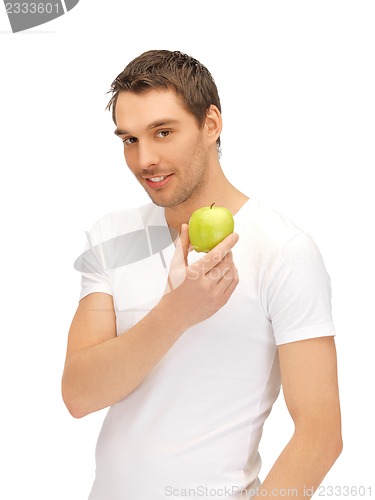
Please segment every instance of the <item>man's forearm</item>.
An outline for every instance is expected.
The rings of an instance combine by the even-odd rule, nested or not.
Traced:
[[[141,321],[122,335],[76,353],[68,361],[64,369],[63,382],[63,390],[64,398],[72,415],[78,418],[118,402],[132,392],[144,379],[149,372],[175,343],[187,327],[184,323],[182,317],[169,301],[170,296],[166,295]]]
[[[340,437],[335,437],[336,433],[320,432],[316,433],[307,431],[302,434],[295,433],[291,440],[280,455],[269,473],[260,487],[257,495],[253,497],[254,499],[269,498],[278,499],[291,497],[294,498],[310,498],[317,488],[339,455],[342,447]]]

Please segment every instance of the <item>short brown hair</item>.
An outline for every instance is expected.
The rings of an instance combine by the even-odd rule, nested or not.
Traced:
[[[109,91],[112,95],[106,109],[112,110],[112,117],[115,124],[115,108],[118,95],[121,91],[130,91],[136,93],[141,93],[152,89],[169,88],[174,88],[177,93],[183,100],[187,109],[197,120],[199,127],[203,125],[209,107],[213,104],[221,111],[221,105],[216,85],[211,74],[204,65],[192,57],[178,51],[158,50],[151,50],[142,54],[129,63],[113,82]],[[220,147],[220,136],[216,142]]]

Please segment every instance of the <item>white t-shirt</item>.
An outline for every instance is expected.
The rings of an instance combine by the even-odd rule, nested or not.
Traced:
[[[260,201],[250,198],[234,216],[235,230],[241,237],[233,249],[233,257],[239,273],[239,284],[226,305],[211,317],[187,330],[132,393],[109,409],[98,440],[96,455],[96,476],[89,500],[126,500],[200,498],[220,499],[245,498],[244,489],[256,488],[261,463],[258,451],[263,425],[280,390],[280,379],[277,345],[309,338],[335,335],[331,314],[331,295],[330,280],[318,249],[310,236]],[[156,305],[165,290],[168,268],[175,249],[164,216],[164,209],[150,203],[142,207],[109,214],[97,222],[88,235],[89,243],[86,254],[75,263],[82,272],[82,298],[91,292],[105,292],[113,295],[116,314],[118,336],[124,334]],[[189,262],[201,258],[203,254],[190,252]]]

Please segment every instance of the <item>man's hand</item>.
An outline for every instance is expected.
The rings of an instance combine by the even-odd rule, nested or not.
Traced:
[[[238,236],[235,232],[228,236],[213,249],[200,259],[188,266],[188,255],[190,247],[187,224],[182,224],[180,237],[177,243],[175,254],[171,264],[166,292],[171,292],[170,298],[180,312],[186,319],[186,327],[189,327],[208,318],[226,304],[239,282],[238,273],[234,263],[231,250],[238,240]]]

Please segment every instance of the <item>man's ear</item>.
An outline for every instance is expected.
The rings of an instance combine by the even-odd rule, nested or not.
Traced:
[[[208,139],[210,143],[216,143],[217,140],[222,130],[222,119],[221,114],[218,108],[214,105],[210,105],[209,109],[207,110],[205,122],[204,127]]]

